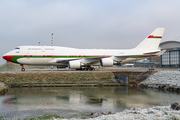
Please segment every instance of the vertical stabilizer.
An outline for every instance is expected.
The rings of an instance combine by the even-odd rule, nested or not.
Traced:
[[[162,36],[164,32],[165,28],[156,28],[152,33],[139,44],[135,49],[138,50],[158,50],[159,45],[162,38]]]

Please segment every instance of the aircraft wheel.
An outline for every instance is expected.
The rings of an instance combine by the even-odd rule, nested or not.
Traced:
[[[79,69],[82,71],[84,71],[84,69],[82,68]]]
[[[94,71],[96,69],[92,67],[91,69],[90,67],[90,71]]]
[[[22,68],[21,71],[25,71],[25,68]]]

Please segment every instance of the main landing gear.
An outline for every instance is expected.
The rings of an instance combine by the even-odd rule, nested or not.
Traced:
[[[22,68],[21,67],[21,71],[25,71],[25,69],[23,65],[24,64],[21,64]]]
[[[94,71],[96,69],[93,67],[85,67],[83,68],[77,69],[75,70],[87,71]]]

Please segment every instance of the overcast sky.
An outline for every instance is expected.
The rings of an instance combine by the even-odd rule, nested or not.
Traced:
[[[180,36],[180,0],[2,0],[0,4],[0,56],[15,48],[16,46],[27,45],[38,45],[39,41],[43,45],[51,45],[51,34],[54,33],[54,46],[63,46],[79,48],[109,48],[113,49],[122,48],[132,48],[137,45],[155,29],[158,27],[165,27],[165,32],[162,41],[174,40]],[[1,56],[0,60],[0,64],[6,63]]]

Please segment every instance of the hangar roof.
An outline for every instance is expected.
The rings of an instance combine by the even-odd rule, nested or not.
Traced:
[[[178,41],[167,41],[160,43],[159,47],[162,49],[171,50],[169,49],[176,50],[180,50],[180,42]]]

